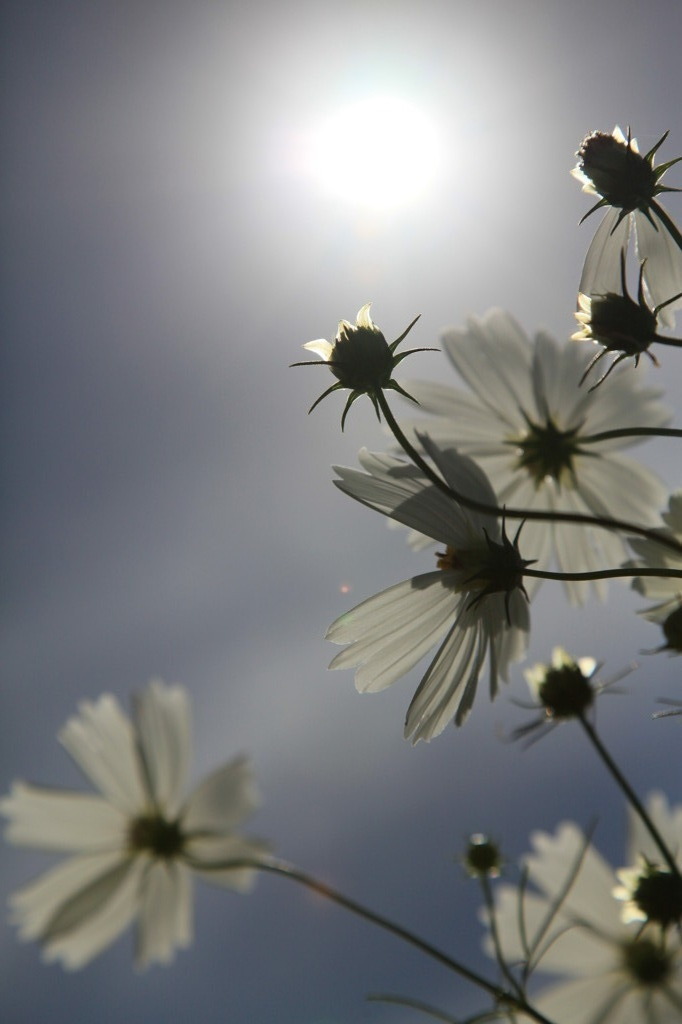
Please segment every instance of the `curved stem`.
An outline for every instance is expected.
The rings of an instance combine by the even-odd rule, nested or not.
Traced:
[[[294,881],[396,936],[416,948],[491,995],[498,1004],[507,1005],[529,1016],[540,1024],[554,1024],[551,1020],[535,1009],[522,997],[509,993],[402,926],[375,912],[315,878],[301,871],[293,865],[273,859],[267,860],[230,860],[213,864],[196,862],[190,857],[185,857],[185,863],[202,871],[248,868],[274,874]]]
[[[489,876],[483,873],[479,879],[483,893],[485,905],[488,916],[488,923],[496,960],[504,978],[518,996],[522,999],[524,998],[523,992],[518,982],[512,973],[505,960],[498,932],[494,900],[492,895]]]
[[[615,429],[581,437],[580,444],[592,444],[616,438],[635,436],[682,437],[682,429],[672,428],[633,427]]]
[[[619,568],[574,573],[566,572],[557,572],[549,570],[535,570],[528,568],[522,569],[522,575],[543,579],[549,579],[561,581],[589,581],[614,578],[660,577],[667,578],[682,578],[682,569],[647,567],[634,568],[623,567]]]
[[[383,392],[379,389],[376,394],[377,401],[394,436],[407,455],[441,491],[464,507],[481,513],[502,516],[508,519],[537,520],[581,524],[642,536],[673,551],[677,554],[682,554],[682,544],[659,530],[643,527],[619,519],[569,512],[510,508],[506,506],[502,508],[472,499],[451,487],[434,471],[407,438],[393,415]]]
[[[648,831],[674,876],[682,880],[680,870],[667,845],[639,798],[606,749],[594,728],[583,714],[578,714],[577,717],[590,740],[607,768]]]

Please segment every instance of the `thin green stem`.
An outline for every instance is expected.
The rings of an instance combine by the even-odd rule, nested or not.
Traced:
[[[673,551],[677,554],[682,554],[682,544],[671,537],[656,530],[640,526],[618,519],[571,512],[511,508],[506,506],[502,508],[475,500],[451,487],[434,471],[408,439],[395,419],[382,390],[377,390],[376,397],[379,405],[389,427],[400,445],[408,456],[441,491],[464,507],[482,513],[513,519],[564,522],[593,526],[634,535],[642,536]]]
[[[496,960],[504,978],[520,998],[524,998],[523,990],[512,973],[504,957],[498,932],[495,906],[488,875],[484,873],[479,878],[484,898],[485,905],[488,917],[488,923]]]
[[[593,444],[612,439],[625,437],[636,436],[682,437],[682,429],[670,428],[631,427],[615,429],[581,437],[580,444]]]
[[[525,576],[562,581],[590,581],[603,579],[616,578],[658,577],[667,578],[682,578],[682,569],[650,567],[622,567],[618,568],[575,573],[538,570],[524,568],[521,573]]]
[[[293,865],[275,859],[263,860],[230,860],[208,865],[186,856],[185,861],[190,867],[195,867],[203,872],[210,870],[241,869],[248,868],[277,875],[296,882],[403,940],[491,995],[497,1004],[506,1005],[529,1016],[540,1024],[555,1024],[551,1020],[530,1005],[523,997],[507,992],[404,927],[373,911],[323,882],[301,871]]]
[[[682,880],[679,868],[666,843],[637,795],[605,747],[591,723],[586,718],[584,714],[578,714],[577,717],[591,742],[607,768],[648,831],[674,876]]]

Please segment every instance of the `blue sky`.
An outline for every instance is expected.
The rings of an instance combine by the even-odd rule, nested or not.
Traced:
[[[623,805],[579,735],[567,727],[527,752],[499,739],[524,718],[508,699],[526,697],[520,668],[492,707],[482,692],[467,726],[414,749],[402,739],[402,723],[417,675],[376,696],[358,696],[350,672],[327,673],[333,649],[322,638],[329,623],[352,603],[432,566],[381,521],[331,487],[331,463],[354,464],[358,447],[387,444],[369,406],[357,402],[343,435],[338,430],[343,398],[334,395],[307,417],[307,409],[326,384],[322,371],[288,369],[307,340],[327,336],[371,299],[374,318],[392,339],[420,312],[412,344],[436,345],[439,330],[496,305],[509,309],[530,333],[542,325],[561,338],[573,332],[576,285],[593,226],[577,226],[588,202],[568,173],[585,132],[630,124],[645,150],[670,128],[666,159],[681,152],[679,44],[682,15],[673,0],[486,3],[255,3],[22,1],[3,5],[2,28],[4,416],[4,685],[0,771],[3,792],[15,777],[62,786],[83,785],[55,735],[80,700],[113,691],[125,702],[153,676],[186,684],[195,704],[196,776],[241,751],[251,754],[266,802],[249,829],[271,839],[279,853],[482,967],[477,893],[454,862],[471,831],[491,831],[512,857],[526,849],[528,832],[569,817],[585,824],[598,816],[600,845],[617,860],[625,829]],[[198,889],[195,944],[171,968],[133,974],[130,935],[77,975],[41,965],[36,945],[19,945],[9,924],[0,925],[0,1003],[3,1021],[179,1022],[191,1019],[316,1024],[412,1021],[411,1013],[364,1002],[366,992],[401,992],[464,1014],[479,1005],[477,995],[414,952],[279,880],[265,877],[250,897]],[[388,211],[368,210],[331,195],[301,160],[313,127],[348,103],[376,94],[404,96],[429,114],[443,143],[441,168],[424,196]],[[643,793],[657,786],[679,801],[679,779],[665,767],[678,745],[679,719],[649,722],[656,697],[676,695],[677,661],[648,659],[598,711],[604,735]],[[659,631],[633,614],[642,602],[625,587],[613,586],[609,605],[570,610],[557,588],[546,587],[532,609],[531,661],[547,659],[555,642],[605,661],[607,677],[659,642]],[[3,896],[49,861],[5,846],[0,869]],[[664,351],[664,370],[644,372],[678,404],[682,377],[673,350]],[[680,483],[669,442],[638,449],[673,488]],[[443,378],[452,371],[439,353],[416,356],[408,373]],[[340,139],[344,147],[372,147],[369,132]],[[672,196],[668,208],[682,220],[681,200]]]

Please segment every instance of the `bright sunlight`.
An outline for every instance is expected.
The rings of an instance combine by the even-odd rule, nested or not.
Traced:
[[[391,96],[375,96],[352,103],[338,110],[321,123],[313,133],[310,144],[309,168],[321,187],[330,193],[356,205],[376,210],[394,208],[405,204],[423,194],[435,177],[440,161],[440,148],[435,125],[426,114],[410,101]]]

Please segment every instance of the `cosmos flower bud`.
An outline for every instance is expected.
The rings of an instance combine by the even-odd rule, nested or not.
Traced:
[[[628,134],[627,140],[619,130],[611,134],[599,131],[592,132],[584,138],[577,153],[578,159],[577,171],[581,180],[591,186],[590,190],[600,195],[609,205],[618,207],[627,212],[646,206],[655,197],[657,181],[662,170],[653,168],[653,156],[667,135],[663,136],[652,150],[643,157]]]
[[[347,389],[351,391],[342,416],[342,430],[348,412],[354,401],[364,393],[369,397],[380,419],[378,396],[385,389],[395,390],[410,400],[415,400],[392,379],[393,370],[407,356],[418,351],[432,351],[424,348],[409,350],[398,355],[394,354],[396,349],[420,317],[415,318],[398,338],[389,345],[381,331],[373,322],[370,315],[371,303],[367,303],[358,312],[355,325],[345,320],[340,320],[336,337],[333,344],[324,339],[320,339],[306,343],[303,347],[321,357],[323,363],[305,361],[290,364],[294,366],[327,364],[337,382],[328,388],[311,406],[309,413],[329,394],[340,389]]]
[[[525,673],[528,684],[544,709],[547,717],[553,719],[564,719],[581,716],[592,704],[595,692],[591,680],[597,668],[596,662],[590,658],[582,658],[575,662],[562,648],[558,647],[553,650],[551,665],[538,664]]]
[[[626,358],[632,357],[636,367],[643,352],[655,365],[659,363],[648,347],[655,341],[673,343],[667,339],[661,338],[657,332],[659,311],[680,299],[682,293],[675,294],[651,310],[646,301],[644,287],[644,261],[640,266],[637,301],[630,296],[627,287],[625,264],[625,248],[620,252],[621,276],[621,290],[589,295],[580,293],[578,297],[579,309],[575,316],[582,328],[571,337],[575,341],[589,340],[604,348],[591,360],[581,378],[580,385],[584,382],[593,367],[608,352],[617,353],[617,357],[590,390],[594,390],[608,377],[617,364]]]
[[[502,866],[502,857],[498,846],[487,836],[481,833],[475,833],[470,838],[464,859],[465,868],[471,877],[498,877]]]

